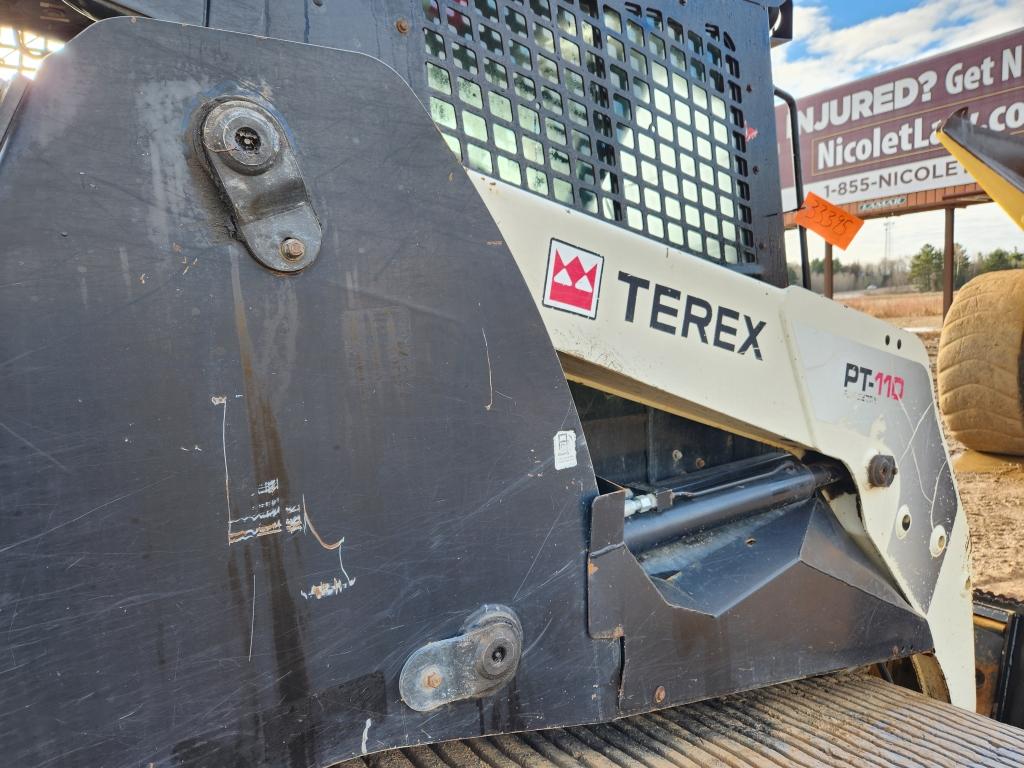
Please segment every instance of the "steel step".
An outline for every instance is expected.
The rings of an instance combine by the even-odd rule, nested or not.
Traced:
[[[743,766],[840,766],[850,768],[1024,766],[1024,731],[950,706],[867,675],[846,673],[795,682],[601,724],[457,741],[379,753],[339,764],[343,768],[434,768],[462,767],[534,768],[587,766],[591,768],[739,768]]]

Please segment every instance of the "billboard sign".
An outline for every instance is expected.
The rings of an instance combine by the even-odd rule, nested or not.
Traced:
[[[891,201],[910,193],[973,183],[973,178],[944,150],[933,131],[952,112],[967,106],[972,121],[998,131],[1024,132],[1024,27],[1012,32],[798,100],[799,123],[805,188],[838,205],[884,198]],[[776,107],[784,207],[791,210],[797,206],[793,177],[790,122],[786,105]]]

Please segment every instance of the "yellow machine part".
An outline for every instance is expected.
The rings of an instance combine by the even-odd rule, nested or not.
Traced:
[[[1024,229],[1024,136],[1015,136],[999,133],[973,125],[966,118],[966,111],[961,110],[949,118],[936,132],[939,139],[949,152],[958,160],[990,197],[1004,209],[1018,226]]]

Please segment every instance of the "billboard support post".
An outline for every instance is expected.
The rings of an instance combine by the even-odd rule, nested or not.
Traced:
[[[945,318],[953,301],[954,272],[955,206],[947,206],[945,210],[945,237],[943,279],[943,321]]]
[[[824,268],[824,296],[831,299],[834,295],[833,249],[832,243],[826,241],[825,245]]]

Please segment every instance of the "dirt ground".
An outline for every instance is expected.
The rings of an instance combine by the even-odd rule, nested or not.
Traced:
[[[973,584],[976,588],[1024,599],[1024,474],[1024,460],[983,455],[966,449],[947,432],[946,436],[961,497],[971,527]],[[865,295],[837,299],[857,309],[882,318],[895,325],[914,330],[925,344],[934,369],[941,326],[941,294],[889,295]]]
[[[976,588],[1024,599],[1024,551],[1021,546],[1024,541],[1024,462],[1007,457],[990,456],[968,450],[946,431],[946,436],[961,497],[971,528],[973,581]],[[939,342],[939,331],[919,333],[927,349],[934,368]]]

